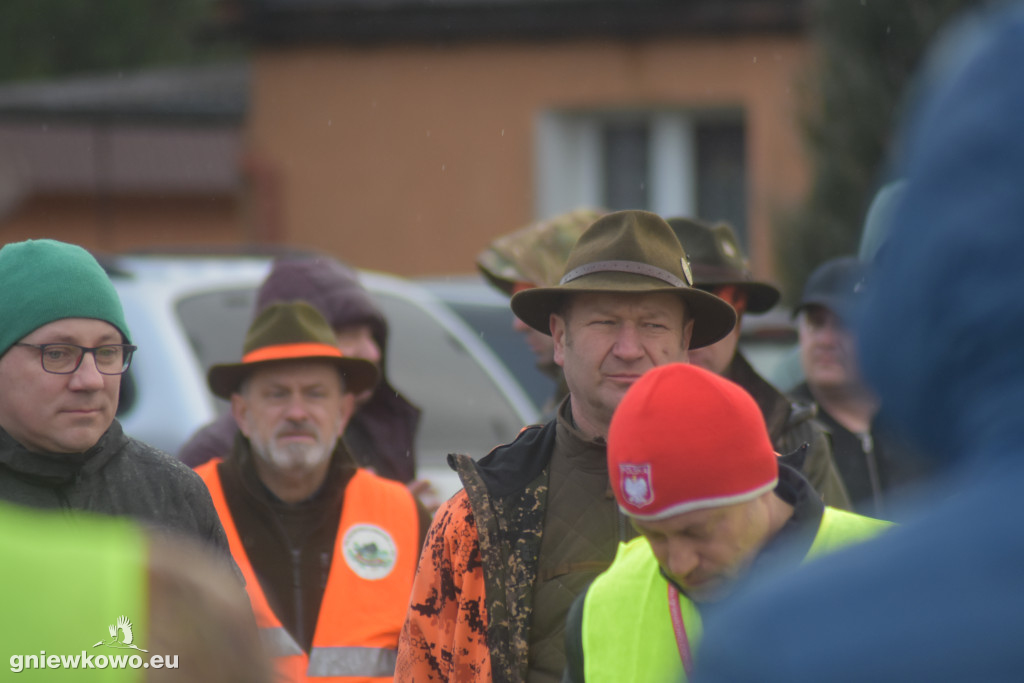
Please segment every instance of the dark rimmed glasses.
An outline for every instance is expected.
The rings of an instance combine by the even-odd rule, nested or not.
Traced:
[[[54,374],[72,374],[79,368],[86,353],[92,353],[98,371],[105,375],[120,375],[127,371],[130,365],[133,352],[137,350],[137,346],[128,344],[108,344],[95,347],[86,347],[74,344],[63,343],[32,344],[17,342],[16,346],[30,347],[40,351],[41,364],[44,371]]]

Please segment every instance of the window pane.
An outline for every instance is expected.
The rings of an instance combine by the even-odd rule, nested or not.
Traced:
[[[733,226],[745,251],[749,252],[746,201],[745,137],[742,121],[701,122],[697,127],[697,215],[708,221],[724,220]]]
[[[649,207],[648,190],[648,170],[649,166],[648,149],[649,130],[646,122],[614,122],[606,124],[603,133],[603,144],[605,180],[604,187],[604,205],[611,210],[634,209],[645,209]]]
[[[418,465],[422,468],[432,467],[441,472],[450,472],[444,461],[448,453],[467,453],[479,459],[497,445],[511,441],[522,427],[515,410],[502,391],[462,344],[433,318],[412,302],[377,291],[373,296],[389,323],[388,374],[394,387],[423,409],[417,437]]]

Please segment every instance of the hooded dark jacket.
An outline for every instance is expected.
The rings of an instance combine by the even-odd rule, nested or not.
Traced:
[[[1024,266],[1024,137],[1020,129],[1024,106],[1024,5],[1015,3],[961,26],[936,50],[918,87],[924,98],[913,103],[902,138],[905,155],[897,169],[907,180],[906,194],[895,209],[887,237],[865,282],[864,301],[858,328],[862,373],[880,398],[882,414],[919,452],[946,467],[946,480],[922,499],[915,519],[870,542],[830,556],[752,591],[707,624],[695,681],[846,681],[901,682],[1020,681],[1024,666],[1019,634],[1024,633],[1024,537],[1019,530],[1024,514],[1024,355],[1019,347],[1024,336]]]
[[[387,322],[364,287],[360,284],[354,271],[333,259],[316,258],[312,259],[285,259],[277,261],[258,293],[256,308],[257,314],[272,302],[300,299],[308,301],[320,311],[335,330],[349,325],[366,324],[371,328],[374,339],[381,350],[381,379],[370,398],[351,418],[343,436],[345,443],[359,465],[371,468],[381,476],[406,483],[415,479],[415,437],[421,412],[390,385],[386,376]],[[225,414],[196,432],[179,451],[178,457],[189,466],[195,467],[215,457],[223,458],[231,451],[237,426],[230,414]]]
[[[156,527],[197,538],[226,554],[228,550],[226,537],[206,487],[195,473],[166,453],[125,435],[119,422],[114,420],[97,444],[84,453],[52,454],[31,452],[4,431],[0,429],[0,499],[30,507],[86,511],[133,518]]]
[[[900,489],[925,478],[928,474],[928,467],[889,432],[873,422],[869,433],[861,434],[851,432],[818,404],[814,404],[818,410],[818,418],[826,429],[831,443],[835,465],[853,504],[852,509],[861,514],[884,519],[891,519],[888,509],[894,496],[898,495]],[[813,404],[815,400],[806,381],[789,392],[791,397]]]

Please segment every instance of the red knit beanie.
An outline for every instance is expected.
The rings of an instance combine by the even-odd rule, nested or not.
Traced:
[[[694,365],[675,363],[651,369],[628,390],[614,413],[609,430],[607,451],[611,484],[620,507],[624,513],[641,520],[657,520],[690,511],[745,502],[775,488],[778,477],[777,456],[770,441],[762,414],[752,397],[739,385]]]

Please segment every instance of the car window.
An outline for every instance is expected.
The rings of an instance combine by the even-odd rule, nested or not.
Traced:
[[[551,397],[555,390],[555,384],[552,378],[544,374],[537,368],[535,356],[528,346],[522,334],[515,332],[512,328],[513,315],[506,302],[501,306],[464,302],[456,302],[446,301],[447,305],[464,319],[499,356],[529,395],[535,406],[543,406]]]
[[[497,445],[512,440],[523,425],[516,419],[516,411],[496,384],[460,342],[431,316],[409,301],[390,294],[378,292],[373,294],[389,323],[388,374],[393,386],[423,410],[417,441],[419,465],[442,465],[447,454],[452,452],[467,453],[480,458]]]
[[[182,298],[177,305],[177,314],[197,357],[205,371],[213,364],[235,362],[241,357],[245,334],[252,319],[256,291],[251,288],[234,288],[209,291]]]

